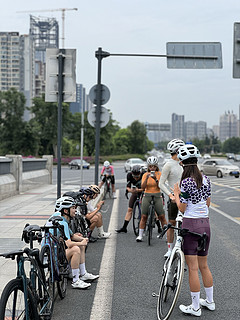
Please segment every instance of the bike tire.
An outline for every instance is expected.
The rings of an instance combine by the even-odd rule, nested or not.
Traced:
[[[46,288],[49,296],[48,306],[47,310],[49,314],[49,318],[51,318],[53,311],[54,302],[55,296],[55,284],[54,273],[52,263],[51,264],[52,258],[50,252],[50,250],[48,246],[44,246],[41,250],[40,255],[40,260],[44,265],[44,275],[46,284]]]
[[[66,295],[67,287],[67,280],[68,272],[67,270],[68,266],[68,262],[66,257],[65,250],[64,246],[62,242],[59,242],[58,253],[58,258],[59,274],[58,276],[59,278],[57,282],[57,288],[59,296],[62,299],[64,299]]]
[[[152,236],[153,227],[154,211],[154,207],[150,206],[147,222],[147,230],[148,244],[150,247]]]
[[[174,308],[178,298],[180,291],[183,279],[184,269],[184,253],[179,249],[176,250],[172,259],[170,256],[169,262],[171,265],[168,264],[166,269],[164,272],[160,286],[158,298],[157,309],[157,314],[158,320],[168,320]]]
[[[19,316],[21,316],[21,319],[26,319],[25,303],[23,285],[23,279],[17,278],[10,281],[5,287],[2,293],[0,304],[0,320],[11,319],[9,318],[19,319]],[[27,285],[27,301],[29,313],[29,320],[39,320],[39,314],[38,316],[37,306],[33,295],[31,290]]]
[[[134,233],[137,237],[139,233],[139,227],[141,216],[141,207],[139,201],[140,200],[136,200],[133,207],[133,227]]]

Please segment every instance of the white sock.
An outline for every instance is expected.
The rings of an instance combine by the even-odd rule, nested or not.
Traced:
[[[192,304],[192,306],[194,310],[198,310],[200,307],[199,301],[200,297],[200,292],[191,292]]]
[[[172,251],[173,247],[173,243],[168,243],[168,251]]]
[[[86,273],[86,270],[85,263],[83,263],[79,265],[80,273],[81,277],[82,276]]]
[[[101,227],[98,227],[99,233],[100,234],[102,235],[104,233],[103,226],[99,226]]]
[[[213,286],[211,287],[207,287],[209,288],[204,287],[206,294],[206,298],[209,303],[212,303],[214,301],[213,298]]]
[[[79,269],[72,269],[73,281],[74,282],[76,282],[79,278]]]
[[[139,236],[142,237],[143,237],[143,235],[144,229],[139,229]]]

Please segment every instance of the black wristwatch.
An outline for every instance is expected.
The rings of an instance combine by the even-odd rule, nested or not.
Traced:
[[[157,182],[155,183],[158,183],[158,179],[154,180]]]

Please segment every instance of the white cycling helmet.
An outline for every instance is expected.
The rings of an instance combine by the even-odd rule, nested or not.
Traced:
[[[187,144],[179,148],[178,153],[178,157],[180,161],[182,161],[191,158],[196,158],[200,157],[200,153],[196,146],[195,146],[191,144]]]
[[[158,166],[158,158],[154,156],[151,156],[147,158],[147,164],[150,165]]]
[[[63,197],[62,197],[56,200],[55,207],[55,208],[57,211],[61,211],[63,209],[68,209],[76,205],[76,204],[75,200],[71,197],[67,196]]]
[[[104,163],[104,167],[109,167],[110,166],[110,162],[109,161],[105,161]]]
[[[180,139],[174,139],[172,140],[168,143],[167,148],[170,152],[171,153],[177,153],[178,149],[183,146],[185,145],[184,141],[183,141]]]

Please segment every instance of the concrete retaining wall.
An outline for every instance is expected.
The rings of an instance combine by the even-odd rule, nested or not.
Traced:
[[[41,159],[33,158],[24,158],[20,155],[6,155],[6,157],[0,157],[0,200],[40,186],[46,184],[52,184],[53,156],[45,155]]]

